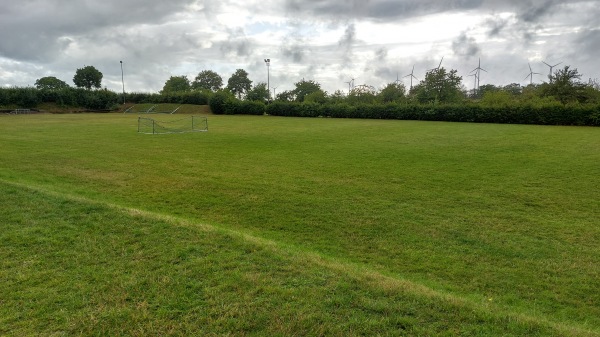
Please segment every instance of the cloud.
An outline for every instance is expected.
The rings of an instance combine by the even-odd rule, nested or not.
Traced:
[[[132,0],[124,1],[114,0],[92,1],[41,0],[32,0],[28,1],[5,1],[0,16],[0,56],[13,59],[43,61],[59,58],[72,42],[80,37],[95,31],[127,26],[137,23],[156,24],[165,22],[169,16],[183,10],[193,1],[191,0],[158,1]]]
[[[337,21],[337,20],[366,19],[378,21],[392,21],[398,19],[408,18],[417,15],[422,15],[435,14],[447,11],[475,9],[482,5],[483,0],[453,0],[449,1],[427,0],[355,0],[349,1],[327,0],[287,0],[284,5],[288,11],[308,17]]]
[[[254,47],[255,43],[248,39],[243,29],[239,28],[237,29],[229,30],[229,35],[227,39],[220,42],[220,49],[224,56],[231,57],[245,57],[253,52]]]
[[[452,49],[455,55],[470,58],[475,56],[480,53],[480,48],[477,43],[475,39],[467,36],[466,32],[462,32],[459,37],[452,42]]]
[[[490,37],[494,37],[499,36],[508,25],[509,24],[509,20],[508,18],[504,18],[497,15],[495,15],[485,20],[484,25],[486,26],[487,30],[487,36]]]
[[[355,24],[349,24],[346,28],[342,36],[338,42],[339,47],[342,53],[342,68],[349,67],[353,62],[354,57],[353,52],[354,45],[357,43],[356,38],[356,29]]]
[[[541,59],[563,61],[590,77],[599,77],[595,53],[600,49],[600,7],[597,0],[338,0],[249,0],[245,2],[197,0],[78,0],[0,0],[0,86],[31,85],[41,76],[55,76],[70,83],[76,69],[86,65],[94,65],[104,74],[103,85],[113,90],[120,89],[120,60],[124,61],[126,90],[158,91],[170,76],[186,75],[191,78],[204,69],[214,70],[226,79],[236,68],[246,69],[254,82],[266,80],[265,57],[272,58],[271,82],[286,90],[303,77],[319,81],[328,92],[346,88],[347,78],[356,77],[363,83],[379,87],[396,79],[397,73],[408,87],[410,78],[404,78],[415,64],[415,76],[422,78],[425,71],[437,65],[443,54],[445,68],[456,69],[464,76],[476,66],[473,57],[480,54],[488,72],[484,78],[491,83],[513,82],[526,76],[527,61],[542,73]]]

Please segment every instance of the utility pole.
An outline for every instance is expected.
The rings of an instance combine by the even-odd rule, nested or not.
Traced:
[[[270,96],[270,70],[269,71],[270,65],[270,59],[264,59],[265,62],[267,67],[267,87],[269,95]],[[270,101],[270,97],[269,97],[268,96],[268,101]]]
[[[125,104],[125,96],[124,79],[123,66],[123,62],[121,59],[120,63],[122,76],[122,82],[123,98],[123,104]]]

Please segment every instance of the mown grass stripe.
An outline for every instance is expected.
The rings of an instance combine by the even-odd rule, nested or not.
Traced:
[[[339,273],[371,287],[387,292],[404,292],[419,296],[441,301],[460,307],[468,308],[486,316],[495,317],[500,320],[518,322],[549,327],[565,336],[600,336],[600,331],[562,322],[557,322],[542,315],[523,312],[516,312],[490,302],[480,302],[473,299],[434,289],[418,283],[403,278],[397,275],[387,275],[372,269],[363,264],[351,263],[335,258],[307,250],[296,246],[267,239],[238,230],[234,230],[213,224],[205,224],[189,220],[182,217],[162,214],[137,208],[131,208],[100,200],[95,200],[77,195],[64,193],[48,189],[44,186],[19,183],[0,179],[2,184],[33,191],[58,198],[85,204],[106,207],[133,217],[140,217],[148,220],[163,221],[175,226],[199,229],[203,231],[224,234],[269,250],[275,254],[281,253],[295,261],[320,266]]]

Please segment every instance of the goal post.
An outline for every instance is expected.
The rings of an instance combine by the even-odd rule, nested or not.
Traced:
[[[143,117],[138,117],[138,133],[149,134],[160,134],[179,133],[200,132],[204,132],[208,131],[208,122],[207,117],[201,116],[187,116],[187,117],[175,119],[158,119]]]

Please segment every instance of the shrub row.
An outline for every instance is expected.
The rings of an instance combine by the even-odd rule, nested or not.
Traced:
[[[89,109],[108,109],[112,108],[123,101],[123,95],[112,91],[104,90],[87,90],[79,88],[65,88],[52,90],[38,89],[30,87],[20,88],[0,88],[0,106],[15,106],[21,108],[34,108],[41,103],[46,102],[56,103],[65,106],[72,106],[83,107]],[[166,103],[189,104],[204,105],[208,104],[211,93],[202,91],[193,91],[191,92],[184,92],[160,94],[152,93],[125,93],[125,101],[133,103]]]
[[[72,106],[81,107],[93,110],[101,110],[113,108],[117,103],[119,98],[117,94],[111,91],[105,90],[88,90],[77,88],[66,88],[51,90],[41,90],[34,88],[0,88],[0,106],[16,106],[20,108],[35,108],[39,104],[43,102],[50,102],[65,106]]]
[[[600,126],[600,105],[585,105],[567,106],[558,104],[538,105],[514,105],[492,106],[473,104],[451,105],[427,105],[391,103],[385,104],[361,104],[351,105],[346,103],[322,104],[311,102],[300,103],[276,101],[266,106],[263,102],[240,101],[227,91],[219,91],[215,93],[203,91],[186,92],[162,94],[138,93],[126,93],[125,100],[134,103],[171,103],[204,105],[209,104],[214,114],[240,114],[261,115],[265,113],[276,116],[348,118],[387,119],[467,122],[561,125],[577,125]],[[106,90],[88,90],[77,88],[66,88],[54,90],[42,90],[29,87],[25,88],[0,88],[0,106],[15,106],[21,108],[34,108],[42,102],[53,102],[60,105],[81,107],[97,110],[114,108],[123,99],[122,95]]]
[[[308,117],[356,118],[379,119],[420,120],[439,121],[522,124],[557,125],[577,125],[600,126],[600,105],[570,106],[557,105],[545,106],[535,106],[521,105],[497,107],[486,107],[474,104],[460,105],[411,105],[388,103],[390,104],[367,104],[359,105],[337,104],[296,103],[291,102],[275,102],[267,106],[266,113],[270,115],[281,116]]]
[[[141,103],[154,103],[156,104],[165,103],[186,104],[207,105],[211,96],[211,92],[201,91],[191,91],[189,92],[176,92],[160,94],[154,93],[138,93],[134,92],[125,94],[125,100],[130,103],[140,104]]]
[[[266,108],[265,104],[263,102],[255,101],[243,101],[236,99],[229,91],[219,91],[210,96],[209,105],[214,114],[229,114],[231,115],[236,114],[259,115],[265,114]]]

